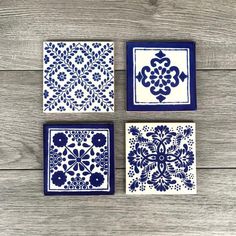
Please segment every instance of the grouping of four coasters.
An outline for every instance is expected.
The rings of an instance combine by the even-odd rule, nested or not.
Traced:
[[[196,170],[195,123],[191,122],[126,122],[125,131],[126,193],[131,194],[196,194]],[[113,123],[100,123],[56,124],[44,124],[44,195],[90,195],[115,194],[115,174],[114,129]],[[47,113],[78,113],[89,112],[93,113],[106,112],[115,112],[114,99],[115,95],[114,88],[114,42],[93,42],[75,41],[73,42],[45,42],[43,46],[44,50],[43,58],[44,62],[43,73],[44,78],[43,87],[43,111]],[[127,56],[127,111],[141,112],[162,111],[177,111],[196,110],[196,85],[195,44],[191,42],[127,42],[126,52]]]

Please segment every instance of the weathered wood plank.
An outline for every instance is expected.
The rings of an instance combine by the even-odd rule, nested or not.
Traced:
[[[125,42],[128,40],[192,40],[197,42],[197,68],[204,68],[231,69],[236,68],[236,4],[235,0],[209,0],[205,1],[185,0],[143,0],[117,1],[113,0],[101,1],[97,0],[85,1],[68,0],[36,1],[28,0],[24,1],[2,0],[0,3],[0,15],[1,19],[0,24],[0,70],[33,70],[42,69],[42,42],[46,40],[113,40],[116,48],[115,53],[116,69],[121,70],[125,69]]]
[[[113,196],[102,196],[90,197],[86,196],[60,197],[44,197],[42,191],[42,171],[0,171],[0,190],[1,194],[0,215],[1,219],[0,224],[0,234],[5,235],[119,235],[156,235],[161,236],[180,235],[236,235],[236,222],[235,218],[236,210],[235,206],[236,196],[236,184],[234,180],[236,176],[236,170],[208,169],[198,170],[198,195],[171,195],[127,196],[124,191],[125,175],[124,170],[116,170],[116,194]]]
[[[197,167],[236,167],[236,111],[235,100],[236,88],[235,83],[236,71],[198,71],[197,76],[198,102],[198,110],[194,112],[126,112],[125,80],[125,72],[122,71],[116,72],[115,80],[116,88],[116,112],[112,114],[100,113],[93,116],[87,113],[81,114],[43,114],[42,109],[42,72],[38,71],[14,71],[10,72],[0,72],[0,79],[1,83],[0,90],[1,97],[0,104],[0,122],[1,126],[0,147],[0,169],[37,169],[42,168],[42,124],[48,121],[53,122],[80,122],[97,121],[101,122],[112,121],[115,123],[115,138],[116,168],[123,168],[125,163],[124,149],[124,121],[195,121],[197,124]]]

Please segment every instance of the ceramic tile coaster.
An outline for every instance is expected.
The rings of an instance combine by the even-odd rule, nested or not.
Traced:
[[[43,46],[44,50],[43,77],[44,75],[43,90],[43,112],[114,112],[114,55],[113,42],[44,42]]]
[[[196,110],[196,96],[195,67],[195,44],[192,42],[127,42],[127,111],[161,111],[184,110]]]
[[[195,123],[126,123],[126,194],[196,194],[196,164],[195,141]]]
[[[113,124],[90,124],[64,125],[48,124],[44,126],[44,189],[45,195],[85,195],[108,194],[114,194],[114,143]]]

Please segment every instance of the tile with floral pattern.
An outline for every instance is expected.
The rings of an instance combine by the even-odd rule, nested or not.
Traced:
[[[79,125],[46,124],[44,127],[44,191],[45,195],[86,195],[109,194],[114,194],[114,137],[113,124],[77,124]]]
[[[126,194],[196,194],[196,161],[195,138],[195,123],[126,123]]]
[[[184,110],[196,110],[196,101],[195,62],[195,43],[191,42],[127,42],[127,111],[161,111]]]
[[[113,42],[44,42],[43,47],[44,51],[43,62],[43,111],[46,112],[114,112],[114,46]]]

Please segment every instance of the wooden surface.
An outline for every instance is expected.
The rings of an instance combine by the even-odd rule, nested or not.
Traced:
[[[236,211],[235,207],[236,189],[236,183],[231,181],[236,178],[235,170],[209,169],[204,169],[198,170],[198,195],[181,195],[158,196],[154,195],[146,196],[128,196],[124,194],[125,171],[120,169],[116,171],[116,196],[70,197],[55,197],[43,196],[42,191],[42,172],[38,170],[18,171],[20,170],[2,171],[2,176],[0,180],[1,202],[1,206],[2,210],[0,215],[1,219],[0,224],[1,229],[0,234],[5,235],[67,235],[129,235],[133,236],[142,235],[163,235],[167,236],[172,235],[176,235],[180,236],[187,235],[193,236],[198,235],[235,235],[236,230],[235,219]]]
[[[0,156],[0,235],[138,235],[236,235],[236,97],[236,0],[152,0],[148,1],[140,0],[119,1],[115,0],[104,1],[83,0],[26,1],[2,0],[0,6]],[[42,152],[42,124],[46,122],[84,122],[86,121],[113,121],[115,125],[116,191],[115,196],[91,197],[43,197]],[[197,125],[197,166],[198,194],[194,196],[125,196],[124,122],[137,121],[194,121]],[[92,114],[42,114],[42,42],[48,40],[87,40],[113,40],[115,44],[115,59],[116,109],[115,113],[91,115]],[[192,40],[197,42],[197,82],[198,110],[194,112],[126,112],[125,81],[125,42],[129,40],[174,40]]]

